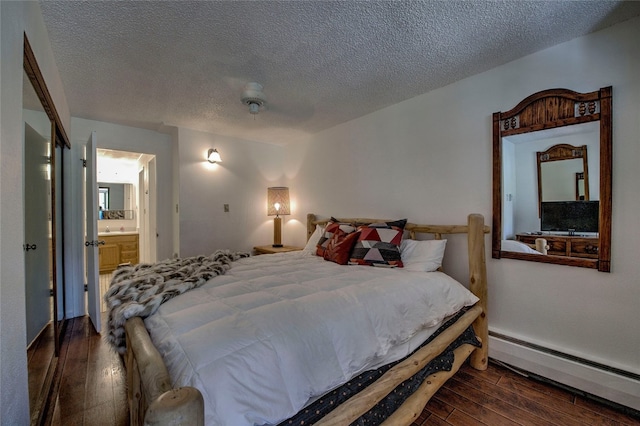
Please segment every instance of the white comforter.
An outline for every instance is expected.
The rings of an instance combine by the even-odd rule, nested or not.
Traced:
[[[478,299],[458,282],[440,272],[425,273],[365,266],[341,266],[303,252],[297,252],[253,257],[236,261],[226,275],[215,277],[203,286],[166,302],[156,313],[145,320],[153,341],[162,353],[175,386],[193,386],[201,390],[204,397],[206,424],[234,426],[277,423],[297,413],[310,401],[340,385],[359,373],[399,359],[408,354],[437,329],[444,319],[466,306],[474,304]]]

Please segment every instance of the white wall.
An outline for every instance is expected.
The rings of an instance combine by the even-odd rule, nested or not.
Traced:
[[[76,149],[85,146],[91,131],[96,131],[97,145],[100,148],[156,155],[158,186],[156,197],[157,203],[157,230],[158,236],[157,243],[159,260],[171,257],[173,244],[173,221],[172,214],[173,196],[171,190],[174,174],[172,160],[172,137],[167,134],[149,130],[77,118],[73,117],[72,122],[72,147]],[[137,186],[137,174],[134,181]]]
[[[85,314],[82,263],[77,260],[82,259],[84,246],[82,186],[83,178],[83,170],[80,164],[84,149],[92,131],[96,131],[97,146],[101,148],[142,153],[155,155],[158,170],[157,177],[158,181],[156,194],[157,208],[157,256],[159,260],[172,257],[174,223],[172,214],[173,194],[170,189],[174,178],[172,158],[172,137],[167,134],[148,130],[73,117],[71,121],[71,152],[66,156],[65,169],[68,176],[65,176],[65,191],[74,195],[72,207],[65,209],[66,220],[65,225],[70,235],[65,241],[65,253],[72,262],[66,267],[67,285],[67,318]],[[117,229],[122,225],[121,221],[108,221],[110,226],[114,225]]]
[[[24,255],[22,249],[24,237],[24,216],[23,193],[24,189],[23,168],[22,94],[23,74],[23,33],[26,32],[49,90],[65,128],[69,128],[69,111],[40,10],[37,2],[0,2],[0,180],[0,375],[0,410],[4,422],[15,424],[29,424],[29,402],[27,384]]]
[[[295,181],[299,207],[294,216],[301,221],[308,210],[325,215],[407,217],[413,222],[446,223],[463,223],[469,212],[482,213],[490,225],[492,212],[492,112],[509,110],[527,96],[538,91],[559,87],[585,92],[611,85],[613,89],[613,218],[612,273],[603,273],[588,269],[504,259],[492,260],[487,249],[489,276],[489,321],[491,330],[633,373],[640,374],[640,334],[635,320],[640,300],[640,268],[637,258],[640,200],[638,192],[640,85],[640,53],[637,42],[640,38],[640,18],[567,42],[322,132],[303,145],[287,148],[287,177]],[[459,279],[467,279],[460,266],[446,269]],[[302,244],[304,233],[299,230],[295,241]],[[640,386],[636,385],[636,405],[640,400]],[[459,249],[448,245],[447,251]]]
[[[282,147],[225,137],[183,128],[164,128],[168,134],[82,119],[72,118],[72,132],[74,149],[82,149],[91,130],[97,131],[98,147],[126,151],[156,154],[158,183],[158,261],[175,255],[188,256],[211,253],[217,249],[250,250],[254,245],[267,244],[272,241],[272,221],[266,214],[266,187],[282,184]],[[216,147],[222,155],[222,163],[215,165],[208,163],[205,158],[207,149]],[[223,212],[223,204],[230,204],[230,213]]]
[[[503,142],[502,151],[502,172],[503,176],[502,185],[503,190],[502,199],[502,231],[503,229],[502,239],[515,239],[515,234],[514,212],[515,207],[518,203],[519,195],[517,188],[518,176],[516,172],[517,164],[515,153],[515,144]],[[536,198],[537,200],[537,193],[535,193]]]
[[[202,254],[210,254],[217,249],[250,250],[254,246],[272,243],[273,234],[272,219],[266,215],[266,202],[267,186],[281,185],[282,181],[282,147],[241,140],[181,128],[178,129],[179,173],[180,256],[184,257]],[[206,155],[209,148],[217,148],[223,161],[217,165],[206,162]],[[284,232],[283,240],[286,244],[291,237]],[[229,204],[229,213],[224,213],[223,204]]]

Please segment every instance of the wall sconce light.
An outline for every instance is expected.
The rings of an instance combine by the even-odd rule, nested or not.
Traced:
[[[268,216],[276,216],[274,219],[274,240],[273,247],[282,247],[281,239],[282,219],[279,215],[290,215],[289,189],[286,187],[268,187]]]
[[[219,153],[218,153],[217,149],[210,149],[208,150],[207,159],[208,161],[213,164],[221,162],[221,158]]]

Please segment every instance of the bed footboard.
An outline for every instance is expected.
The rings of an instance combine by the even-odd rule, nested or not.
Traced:
[[[171,382],[168,372],[159,353],[152,342],[141,318],[135,317],[128,320],[125,325],[127,351],[125,357],[125,361],[127,373],[127,389],[129,404],[131,425],[204,425],[204,402],[200,391],[192,387],[184,387],[172,389]]]
[[[482,309],[482,311],[473,323],[475,333],[482,342],[482,347],[474,351],[470,357],[470,365],[477,370],[486,370],[488,366],[488,327],[487,310],[488,292],[484,237],[490,229],[484,225],[484,219],[482,215],[478,214],[470,214],[468,217],[468,247],[469,269],[469,289],[480,299],[477,303]]]
[[[455,358],[451,371],[442,371],[435,373],[428,377],[413,395],[408,398],[397,410],[382,423],[382,426],[410,425],[415,421],[425,408],[426,404],[430,399],[450,377],[454,375],[473,351],[478,349],[471,344],[464,344],[453,351]]]
[[[337,407],[316,424],[320,426],[337,426],[350,424],[364,414],[404,381],[411,377],[441,353],[470,325],[481,315],[482,309],[477,303],[455,322],[431,342],[417,351],[407,359],[390,369],[375,382]],[[422,385],[392,416],[395,421],[387,424],[411,424],[420,413],[429,399],[450,376],[454,374],[473,351],[477,349],[474,345],[465,344],[454,350],[455,361],[451,371],[442,371],[429,376]]]

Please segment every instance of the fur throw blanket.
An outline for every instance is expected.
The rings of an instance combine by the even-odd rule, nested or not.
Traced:
[[[218,250],[209,256],[198,256],[185,258],[169,259],[153,264],[140,264],[133,266],[120,267],[113,274],[110,286],[104,297],[109,311],[106,339],[120,354],[124,354],[126,349],[124,325],[127,319],[137,316],[144,318],[154,313],[162,303],[189,290],[200,286],[215,276],[225,274],[231,267],[231,262],[244,257],[248,257],[250,253],[238,252],[231,252],[227,250]]]

